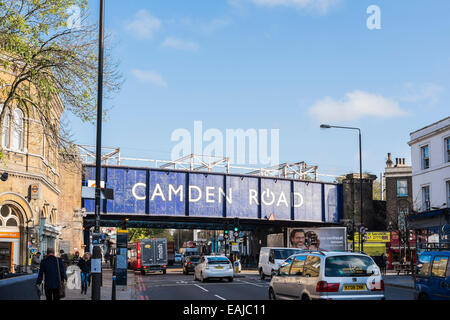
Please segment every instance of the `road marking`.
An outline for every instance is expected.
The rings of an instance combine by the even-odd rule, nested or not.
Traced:
[[[210,292],[208,290],[196,284],[194,285],[206,292]]]
[[[226,299],[218,295],[216,295],[214,296],[222,300],[226,300]]]
[[[263,288],[264,287],[266,286],[263,286],[253,283],[241,280],[237,280],[237,281],[252,285]]]

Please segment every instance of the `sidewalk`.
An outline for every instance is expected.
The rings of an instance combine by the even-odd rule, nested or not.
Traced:
[[[409,275],[397,275],[395,272],[395,275],[392,275],[388,273],[388,274],[383,276],[384,281],[386,286],[399,287],[399,288],[412,289],[414,290],[415,288],[414,280],[413,276]]]
[[[136,300],[135,285],[135,274],[133,271],[129,271],[127,277],[127,286],[116,286],[116,300]],[[103,269],[103,281],[101,289],[101,300],[111,300],[112,296],[112,269]],[[91,285],[88,289],[86,294],[81,295],[81,290],[68,290],[66,287],[66,296],[63,300],[92,300],[92,282]],[[45,296],[41,296],[41,299],[45,299]]]

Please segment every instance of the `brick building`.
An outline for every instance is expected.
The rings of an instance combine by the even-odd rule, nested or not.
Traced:
[[[386,222],[388,229],[394,229],[392,230],[403,229],[406,227],[406,217],[412,212],[413,208],[412,185],[412,167],[407,165],[406,166],[405,158],[396,158],[395,165],[392,160],[392,156],[389,152],[384,175],[385,180],[386,200]]]
[[[72,252],[74,248],[81,249],[82,240],[81,193],[81,166],[73,162],[63,163],[59,155],[59,149],[57,141],[52,140],[45,131],[36,110],[29,105],[18,101],[13,101],[4,106],[5,97],[0,97],[0,174],[5,172],[9,175],[7,181],[0,181],[0,267],[6,267],[13,272],[18,270],[18,266],[26,266],[29,262],[29,252],[38,251],[45,252],[48,246],[57,250],[61,248]],[[59,126],[59,121],[64,108],[60,100],[55,96],[50,112],[50,116],[55,126]],[[15,77],[13,71],[0,70],[0,77],[7,83]]]

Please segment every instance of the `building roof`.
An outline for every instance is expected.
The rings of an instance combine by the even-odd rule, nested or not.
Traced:
[[[415,140],[431,135],[438,133],[439,131],[443,131],[449,128],[450,128],[450,116],[427,126],[415,131],[410,133],[411,140],[408,144],[411,146],[414,142],[417,142]]]

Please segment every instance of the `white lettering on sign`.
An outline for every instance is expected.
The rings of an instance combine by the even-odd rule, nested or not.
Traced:
[[[146,184],[142,183],[138,183],[134,185],[132,189],[132,193],[136,200],[145,200],[146,198],[146,196],[139,196],[136,191],[138,190],[136,189],[140,187],[142,188],[146,188]]]
[[[199,202],[202,197],[202,191],[199,187],[195,186],[189,186],[189,201],[192,202]],[[192,190],[195,190],[193,189],[197,190],[198,196],[196,199],[193,199],[192,196]]]
[[[205,190],[197,186],[191,186],[188,187],[189,202],[195,203],[201,201],[204,197],[205,203],[222,203],[224,198],[229,204],[233,204],[233,191],[231,187],[225,192],[223,188],[219,187],[206,187]],[[159,197],[163,202],[177,200],[184,202],[184,187],[183,185],[176,187],[170,184],[168,187],[168,193],[165,194],[160,184],[156,184],[151,196],[150,201],[153,201]],[[284,191],[279,194],[276,194],[268,188],[261,193],[261,202],[266,206],[270,206],[274,205],[278,207],[282,206],[289,207],[290,205],[290,199]],[[136,183],[132,188],[132,195],[136,200],[141,201],[146,199],[145,193],[146,185],[145,183]],[[249,189],[249,205],[259,205],[258,195],[258,191],[254,189]],[[302,207],[304,200],[303,196],[297,192],[293,192],[293,204],[294,208],[298,208]]]
[[[180,202],[183,202],[183,185],[179,186],[178,189],[174,190],[176,189],[172,186],[174,185],[169,185],[169,201],[172,201],[172,195],[174,195],[176,196],[179,192]]]
[[[158,184],[156,184],[156,186],[153,192],[153,194],[151,198],[151,202],[152,201],[158,196],[159,198],[160,196],[163,201],[166,201],[162,190],[160,185]]]

